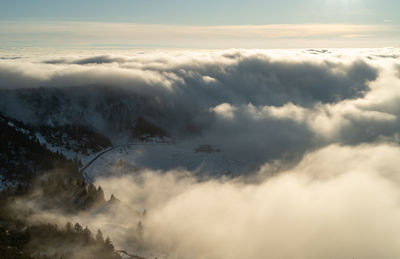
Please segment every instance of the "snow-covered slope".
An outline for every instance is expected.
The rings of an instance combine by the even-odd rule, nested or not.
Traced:
[[[81,126],[72,125],[62,126],[52,126],[46,125],[36,126],[27,124],[9,117],[0,114],[0,191],[8,186],[24,185],[29,183],[36,175],[58,167],[71,167],[77,168],[80,164],[84,165],[100,152],[110,147],[111,143],[107,138],[99,134]]]
[[[190,170],[199,174],[204,174],[216,176],[221,175],[237,175],[244,172],[248,173],[256,169],[262,161],[243,159],[234,154],[210,145],[203,145],[198,143],[182,141],[178,143],[137,142],[119,146],[101,156],[90,166],[84,171],[85,175],[89,180],[93,180],[98,177],[107,176],[117,176],[129,174],[134,174],[142,170],[147,169],[160,170],[164,171],[178,169]],[[202,150],[201,146],[210,146],[212,150]]]

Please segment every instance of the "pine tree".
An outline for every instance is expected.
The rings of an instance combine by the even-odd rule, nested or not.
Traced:
[[[73,230],[73,226],[71,222],[67,222],[66,227],[66,231],[68,232],[72,232]]]
[[[74,230],[79,233],[83,231],[83,230],[82,226],[78,223],[77,222],[74,226]]]
[[[105,245],[108,250],[113,251],[114,249],[114,247],[109,237],[108,236],[105,240]]]
[[[98,201],[103,201],[101,202],[105,201],[105,197],[103,189],[102,190],[101,186],[99,186],[97,192]]]
[[[86,226],[82,233],[83,233],[83,236],[86,243],[90,243],[88,242],[90,241],[92,237],[92,233],[91,232],[88,228],[87,226]]]
[[[90,183],[88,187],[88,193],[91,194],[95,193],[97,191],[95,185],[94,187],[93,183]]]
[[[104,243],[104,239],[103,234],[99,228],[96,235],[96,241],[103,243]]]

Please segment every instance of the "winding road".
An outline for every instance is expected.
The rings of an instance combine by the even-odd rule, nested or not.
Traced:
[[[120,148],[127,146],[128,147],[134,145],[165,145],[172,144],[168,142],[152,143],[142,143],[138,142],[140,143],[131,143],[120,145],[114,146],[107,149],[103,151],[98,154],[93,158],[83,167],[82,167],[79,171],[82,175],[86,169],[91,165],[98,159],[105,154],[115,149]]]
[[[78,171],[82,174],[91,164],[92,164],[99,158],[104,154],[112,150],[113,150],[119,146],[115,146],[103,151],[97,155],[91,160],[83,167]]]

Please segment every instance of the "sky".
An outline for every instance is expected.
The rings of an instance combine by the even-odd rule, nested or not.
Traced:
[[[307,23],[344,23],[367,24],[381,24],[388,22],[396,24],[400,24],[400,19],[398,15],[399,7],[398,1],[392,0],[310,0],[306,1],[302,0],[263,1],[259,0],[240,1],[236,0],[222,0],[216,1],[206,0],[202,1],[162,0],[118,0],[114,1],[104,0],[87,0],[83,1],[73,0],[68,1],[40,0],[35,1],[7,0],[1,0],[0,20],[29,20],[78,21],[125,22],[131,23],[197,25],[242,25],[255,24],[262,25],[266,24]]]
[[[11,0],[0,0],[0,47],[52,46],[71,47],[117,46],[134,47],[236,48],[319,47],[377,47],[398,46],[400,35],[400,18],[397,14],[400,6],[397,0],[311,0],[305,1],[298,0],[264,1],[258,0],[240,1],[236,0],[204,1],[119,0],[111,1],[103,0],[69,1],[39,0],[35,1]]]

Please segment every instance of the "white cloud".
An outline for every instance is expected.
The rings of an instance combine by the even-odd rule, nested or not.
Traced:
[[[147,215],[143,220],[144,232],[140,247],[133,243],[135,234],[134,230],[139,219],[128,207],[123,206],[107,214],[83,214],[65,217],[58,214],[46,212],[35,214],[30,220],[50,220],[58,223],[73,219],[93,229],[101,228],[106,235],[110,235],[117,246],[136,253],[141,252],[147,255],[156,256],[166,255],[170,258],[205,258],[209,259],[226,258],[306,258],[311,259],[328,258],[334,255],[340,258],[395,258],[400,256],[398,245],[400,238],[399,232],[394,230],[400,227],[400,207],[398,202],[400,178],[398,174],[398,158],[400,151],[399,146],[387,145],[367,145],[348,147],[333,145],[308,154],[299,164],[290,170],[282,171],[272,177],[261,168],[257,182],[246,182],[245,177],[234,179],[215,179],[199,181],[188,172],[182,171],[157,172],[148,170],[123,177],[98,179],[96,183],[103,187],[108,197],[112,192],[131,208],[138,210],[147,209]]]
[[[219,116],[225,119],[233,119],[234,117],[234,112],[235,108],[231,105],[228,103],[224,103],[212,108],[211,107],[211,111],[213,111]]]
[[[111,113],[98,113],[100,118],[113,118],[112,125],[129,125],[138,114],[151,119],[162,127],[175,130],[175,134],[183,139],[215,144],[227,159],[236,159],[244,163],[256,161],[259,169],[235,178],[216,178],[198,180],[193,173],[183,169],[160,171],[144,169],[140,172],[123,177],[109,177],[96,180],[108,194],[114,193],[126,204],[138,210],[147,209],[148,213],[144,221],[143,250],[158,255],[168,253],[171,258],[308,258],[399,258],[400,224],[399,188],[400,178],[398,171],[400,112],[400,95],[396,64],[400,49],[353,49],[352,50],[316,49],[283,51],[241,50],[217,51],[146,51],[123,52],[107,55],[103,52],[50,54],[18,59],[5,59],[0,61],[0,72],[3,76],[2,87],[12,90],[3,90],[1,111],[18,117],[21,113],[35,119],[29,97],[19,100],[17,87],[35,87],[34,90],[18,90],[27,93],[43,93],[42,98],[53,95],[46,87],[55,86],[57,96],[71,105],[63,107],[62,112],[82,122],[89,123],[71,107],[79,108],[81,102],[86,104],[86,113],[96,112],[90,107],[110,107],[105,100],[112,100],[119,104]],[[122,249],[131,247],[132,231],[140,217],[128,211],[117,210],[111,215],[75,215],[77,220],[94,228],[101,227]],[[55,220],[67,220],[57,214],[42,213],[37,216]],[[72,92],[71,84],[77,86]]]
[[[174,136],[201,136],[202,143],[215,143],[218,147],[231,153],[229,158],[250,160],[257,166],[267,161],[280,158],[299,159],[304,152],[332,143],[351,144],[368,143],[385,140],[395,141],[399,122],[400,109],[398,103],[400,92],[396,87],[397,81],[394,56],[399,55],[399,49],[339,49],[278,50],[170,51],[133,51],[123,50],[110,53],[99,51],[63,51],[28,53],[22,51],[14,54],[24,58],[0,60],[0,71],[3,79],[0,83],[2,88],[41,88],[25,92],[40,93],[49,100],[34,105],[29,99],[35,94],[14,95],[12,91],[6,91],[1,97],[0,110],[4,113],[30,122],[55,121],[61,117],[87,124],[106,134],[113,130],[128,131],[138,116],[144,116]],[[71,104],[55,109],[47,107],[53,94],[63,103]],[[120,105],[110,107],[106,103],[113,99]],[[57,87],[47,94],[46,87]],[[53,109],[54,113],[42,112]],[[109,110],[95,107],[109,107]],[[43,118],[43,114],[52,118]],[[78,113],[81,108],[85,113]]]
[[[397,27],[389,25],[326,24],[283,24],[224,26],[188,26],[115,23],[75,22],[11,22],[3,22],[0,26],[0,38],[3,43],[12,46],[20,45],[29,46],[86,46],[90,45],[129,46],[156,46],[214,48],[240,47],[245,48],[279,48],[286,47],[290,48],[313,47],[323,46],[328,47],[382,47],[397,44],[396,40],[399,36]]]

